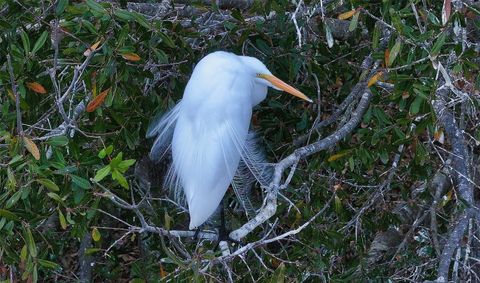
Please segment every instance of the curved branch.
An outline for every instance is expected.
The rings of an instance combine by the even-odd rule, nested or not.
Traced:
[[[457,248],[465,232],[469,220],[474,214],[473,186],[470,179],[469,158],[469,153],[462,133],[456,122],[453,114],[448,109],[445,102],[447,95],[450,91],[447,85],[445,83],[436,90],[436,99],[432,101],[433,110],[437,116],[438,120],[445,130],[446,136],[450,139],[452,150],[451,156],[453,163],[453,172],[457,185],[457,190],[459,195],[467,204],[470,208],[468,209],[457,219],[456,224],[449,233],[449,237],[440,257],[440,261],[438,269],[438,277],[437,281],[442,282],[448,281],[450,263],[454,252]],[[441,82],[445,82],[442,78]]]
[[[372,94],[368,88],[363,94],[361,99],[355,111],[352,113],[351,118],[346,124],[337,131],[317,142],[303,147],[296,150],[291,154],[276,164],[272,181],[267,189],[267,195],[263,205],[256,217],[251,220],[239,228],[230,233],[230,237],[235,240],[239,241],[251,232],[257,227],[269,219],[275,214],[277,206],[277,197],[283,173],[286,169],[292,166],[300,160],[326,149],[330,148],[353,131],[360,122],[363,115],[368,108]]]

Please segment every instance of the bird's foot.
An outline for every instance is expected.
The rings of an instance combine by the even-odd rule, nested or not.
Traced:
[[[215,251],[219,246],[220,242],[225,241],[230,243],[234,243],[240,245],[241,243],[240,241],[233,239],[229,236],[229,235],[231,231],[229,231],[222,227],[220,227],[218,234],[217,242],[214,248]]]

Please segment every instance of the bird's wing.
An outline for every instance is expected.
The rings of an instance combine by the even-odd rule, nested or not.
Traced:
[[[158,161],[162,159],[165,154],[170,148],[173,135],[174,128],[181,108],[181,102],[179,102],[174,108],[165,113],[158,114],[152,121],[149,126],[147,132],[146,137],[149,138],[157,136],[153,145],[150,152],[149,157],[154,161]]]
[[[220,83],[213,87],[205,87],[200,84],[187,86],[182,103],[182,108],[177,119],[172,142],[172,156],[173,162],[171,178],[171,185],[175,187],[182,187],[188,204],[190,215],[190,228],[195,228],[204,223],[215,211],[229,186],[238,167],[241,157],[241,149],[247,137],[252,110],[250,97],[248,92],[252,90],[249,82],[238,78],[225,77],[220,80],[229,84]],[[209,81],[205,79],[200,81]]]

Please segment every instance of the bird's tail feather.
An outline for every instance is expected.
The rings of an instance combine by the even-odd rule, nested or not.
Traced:
[[[151,149],[149,156],[153,161],[157,161],[161,160],[171,147],[171,143],[175,126],[178,116],[180,108],[181,102],[179,102],[174,108],[170,110],[166,113],[162,115],[158,114],[151,122],[147,131],[146,138],[157,136],[155,141]]]

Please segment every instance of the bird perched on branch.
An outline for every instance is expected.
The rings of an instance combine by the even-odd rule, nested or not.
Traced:
[[[157,136],[149,156],[154,160],[159,160],[167,151],[172,150],[172,164],[167,179],[168,186],[183,190],[190,216],[189,229],[198,228],[215,212],[242,163],[258,181],[265,177],[258,163],[258,146],[252,139],[249,129],[252,112],[252,108],[266,98],[268,87],[282,90],[307,101],[312,102],[307,96],[274,76],[261,61],[253,57],[241,56],[226,52],[218,51],[209,54],[198,62],[185,89],[182,100],[170,111],[152,122],[147,133],[147,137]]]

